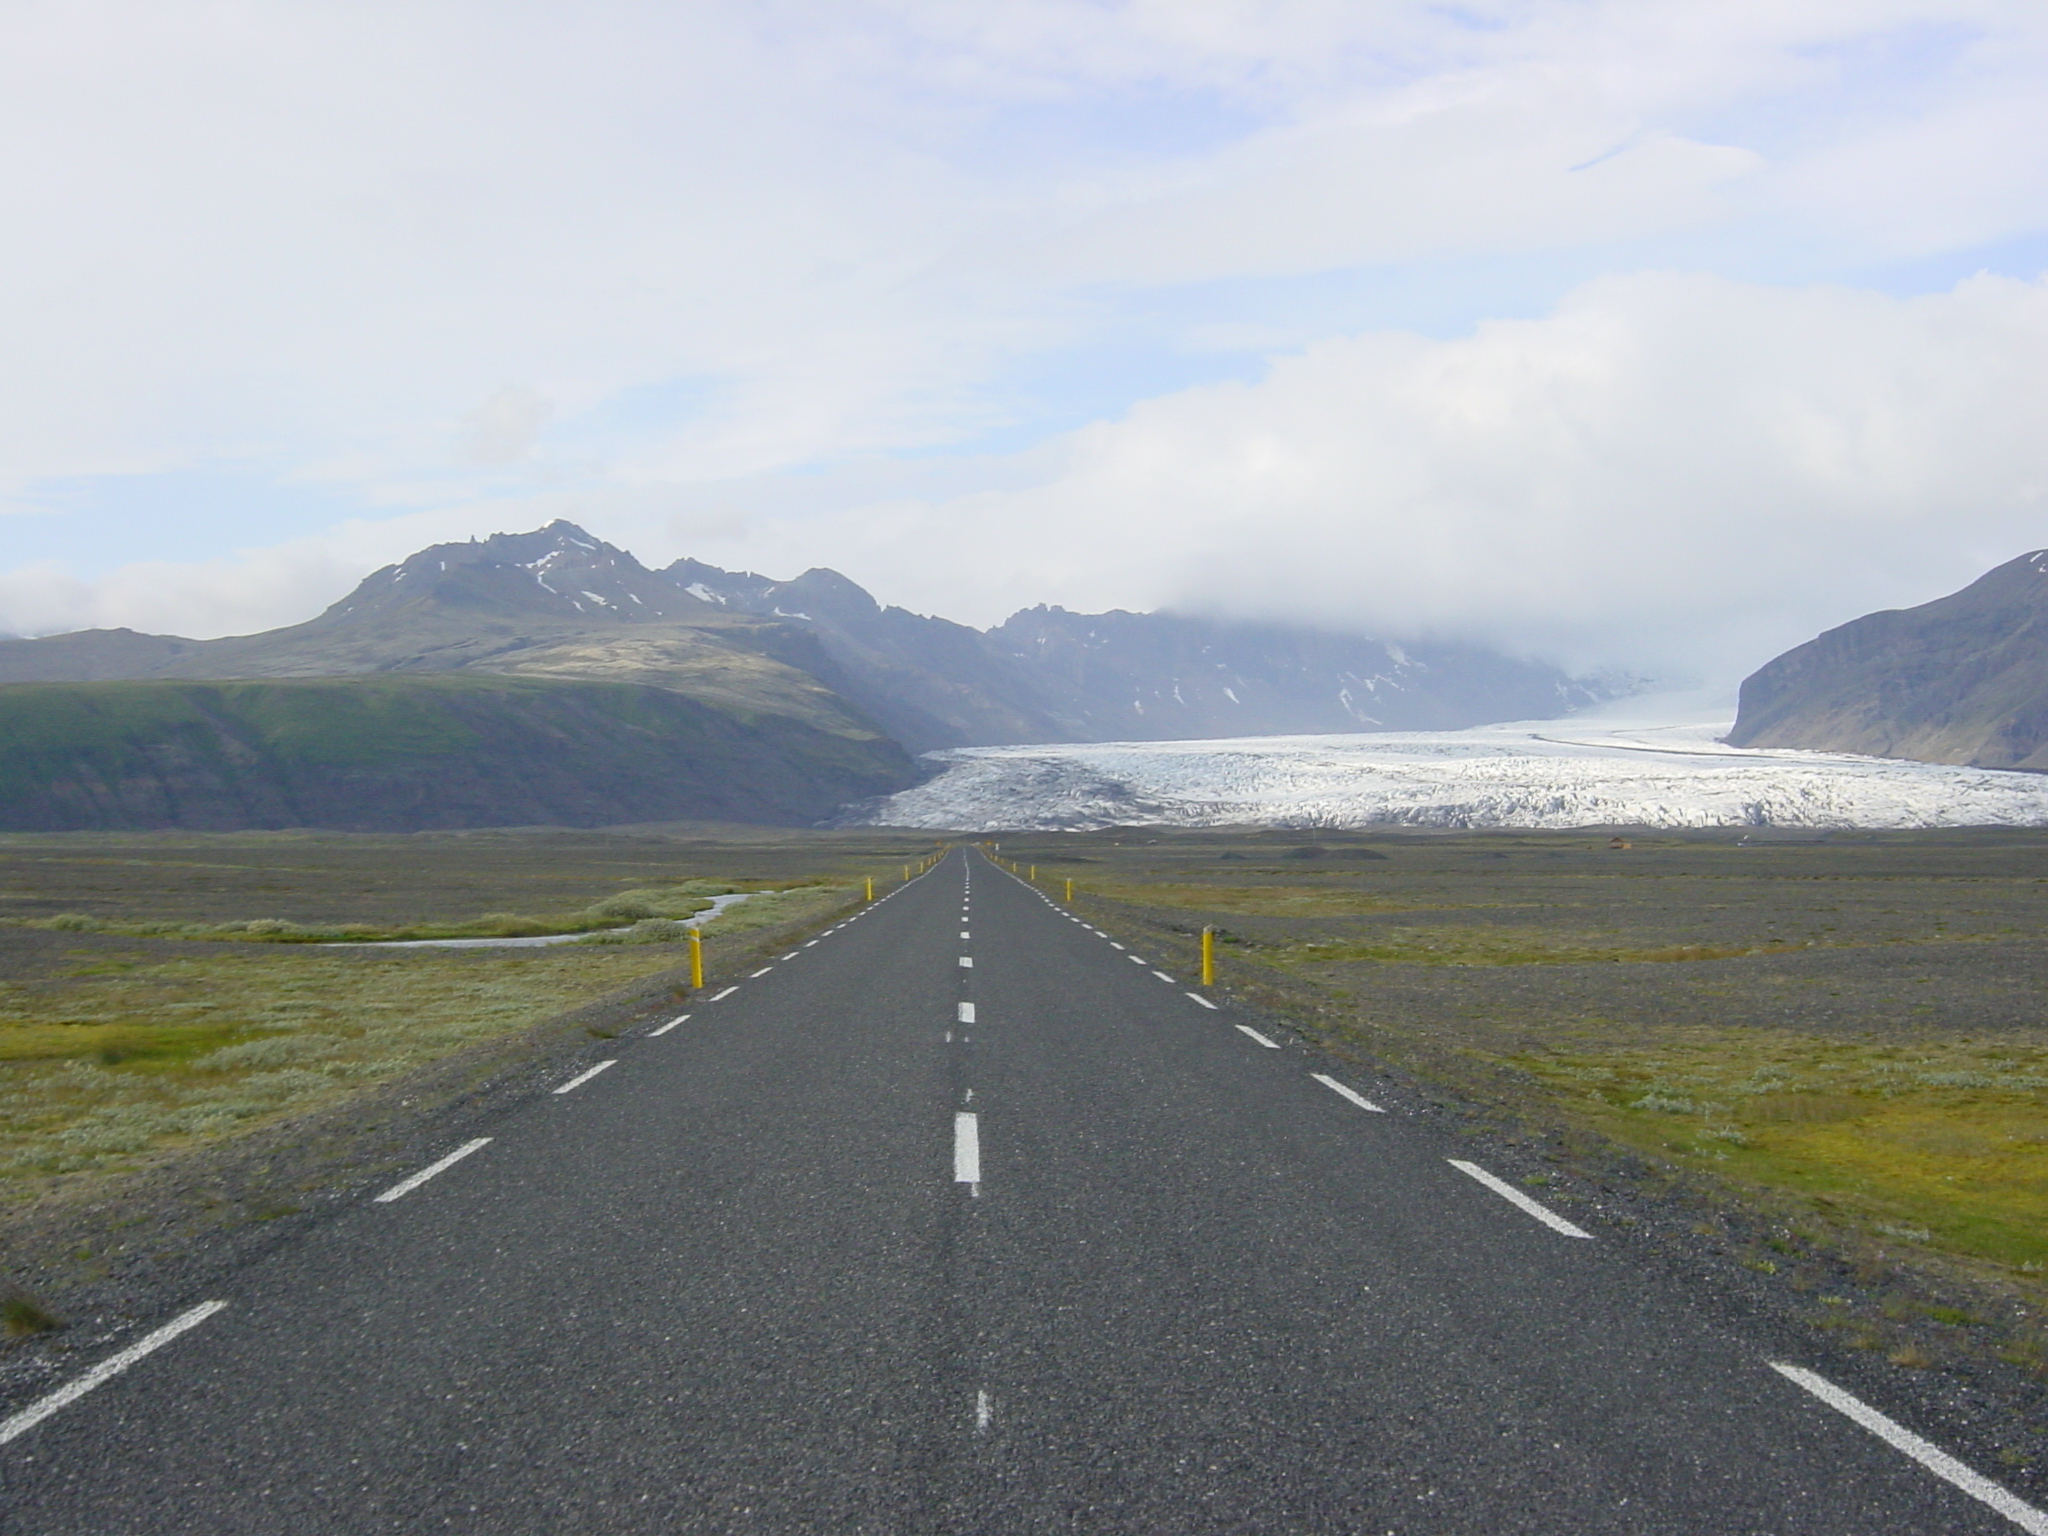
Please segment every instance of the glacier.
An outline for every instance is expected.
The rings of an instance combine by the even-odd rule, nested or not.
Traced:
[[[926,754],[935,776],[913,788],[854,808],[837,823],[969,832],[1092,829],[1106,826],[1340,828],[1752,827],[1869,829],[2048,824],[2048,776],[1807,751],[1732,748],[1719,742],[1728,722],[1672,724],[1553,720],[1430,733],[1389,733],[965,748]]]

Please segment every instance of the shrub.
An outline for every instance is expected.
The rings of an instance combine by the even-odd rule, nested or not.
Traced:
[[[671,919],[655,917],[639,921],[629,928],[593,934],[576,942],[599,945],[671,943],[684,941],[690,931],[688,925]]]
[[[1697,1112],[1698,1105],[1689,1098],[1677,1097],[1651,1092],[1632,1102],[1628,1107],[1672,1114],[1687,1114]]]
[[[61,1328],[62,1321],[25,1292],[10,1288],[0,1295],[0,1329],[10,1338],[23,1338]]]

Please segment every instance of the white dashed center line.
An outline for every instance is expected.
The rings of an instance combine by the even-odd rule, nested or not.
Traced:
[[[2048,1536],[2048,1516],[1842,1389],[1810,1371],[1773,1361],[1771,1368],[1967,1494],[1985,1504],[2035,1536]]]
[[[492,1138],[485,1137],[473,1140],[375,1196],[375,1202],[386,1203],[397,1200],[489,1143]]]
[[[1377,1113],[1385,1112],[1380,1106],[1368,1100],[1346,1085],[1327,1075],[1319,1073],[1311,1073],[1314,1079],[1362,1109]]]
[[[965,1024],[970,1024],[976,1022],[975,1013],[975,1004],[968,1002],[958,1003],[957,1022]]]
[[[1590,1240],[1591,1234],[1566,1220],[1504,1181],[1472,1163],[1449,1158],[1450,1165],[1469,1176],[1551,1228],[1569,1237]]]
[[[1240,1024],[1233,1026],[1263,1047],[1273,1049],[1279,1049],[1278,1044],[1250,1026]]]
[[[224,1309],[228,1303],[211,1300],[194,1307],[89,1370],[78,1379],[40,1399],[0,1423],[0,1445],[9,1442],[190,1329]]]
[[[972,957],[966,956],[960,956],[958,962],[960,968],[974,968],[974,963]]]
[[[968,1112],[960,1112],[955,1114],[954,1162],[954,1179],[956,1183],[964,1183],[977,1187],[981,1179],[978,1128],[978,1115]]]
[[[616,1064],[616,1059],[600,1062],[553,1090],[555,1094],[564,1094],[581,1086]]]

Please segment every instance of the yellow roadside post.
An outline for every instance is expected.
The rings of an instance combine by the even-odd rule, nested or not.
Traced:
[[[1201,983],[1205,986],[1212,986],[1214,982],[1214,931],[1212,927],[1204,926],[1201,936]]]
[[[1067,903],[1071,904],[1073,897],[1073,881],[1070,877],[1065,880],[1065,899]]]
[[[903,866],[903,880],[906,884],[911,878],[911,867],[907,864]]]
[[[689,935],[691,974],[691,982],[693,989],[701,990],[704,985],[704,971],[701,932],[693,926]]]
[[[1035,883],[1036,879],[1036,866],[1034,864],[1029,867],[1029,880]]]
[[[874,901],[873,879],[871,876],[865,878],[866,895],[865,896],[866,901],[870,902]]]

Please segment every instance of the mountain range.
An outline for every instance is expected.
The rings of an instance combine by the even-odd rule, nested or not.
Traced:
[[[1727,740],[1737,746],[1805,748],[1983,767],[2048,771],[2048,551],[2035,551],[1998,566],[1962,590],[1917,607],[1872,613],[1831,630],[1773,659],[1742,683],[1738,718]]]
[[[0,686],[0,780],[16,787],[0,800],[0,825],[223,825],[479,825],[555,819],[577,824],[692,817],[798,823],[821,819],[833,803],[887,792],[916,780],[910,754],[967,745],[1457,728],[1507,719],[1555,717],[1606,695],[1599,685],[1473,645],[1395,642],[1298,627],[1158,613],[1079,614],[1039,605],[987,631],[881,604],[848,577],[819,568],[785,582],[685,559],[660,571],[560,520],[536,531],[431,547],[369,576],[348,596],[309,622],[252,636],[194,640],[115,629],[0,642],[0,684],[43,684],[34,697]],[[457,753],[381,759],[376,774],[283,755],[261,721],[303,717],[309,680],[374,679],[378,708],[441,722],[425,735]],[[722,776],[666,772],[667,791],[624,793],[615,774],[613,800],[572,793],[645,722],[680,705],[689,702],[696,733],[718,736],[727,766],[742,764],[751,738],[775,793],[721,793]],[[492,810],[484,742],[550,792],[512,794]],[[107,685],[227,680],[275,684],[269,695],[194,692],[108,691]],[[91,721],[78,743],[67,748],[58,720]],[[629,708],[616,689],[651,691]],[[21,742],[40,743],[28,768]],[[398,787],[414,771],[418,793]]]

